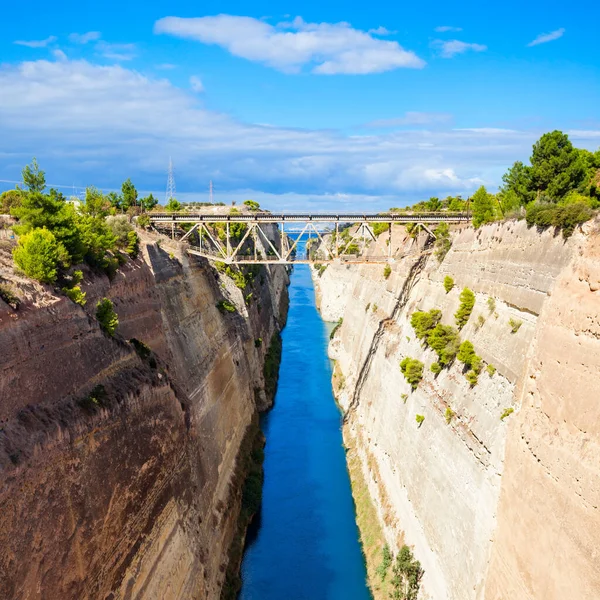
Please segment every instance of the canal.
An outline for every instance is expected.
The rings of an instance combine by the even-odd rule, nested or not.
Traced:
[[[274,408],[261,419],[267,441],[264,466],[265,473],[262,508],[250,530],[243,562],[241,600],[368,600],[371,596],[366,583],[366,571],[360,545],[341,435],[341,416],[331,392],[331,367],[327,356],[328,330],[316,309],[314,289],[308,265],[297,265],[292,273],[288,321],[283,333],[283,348],[279,382]]]

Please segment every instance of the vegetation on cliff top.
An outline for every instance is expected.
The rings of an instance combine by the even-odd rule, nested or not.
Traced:
[[[543,135],[533,146],[529,165],[517,160],[502,177],[503,184],[497,194],[489,193],[483,185],[466,201],[459,196],[442,199],[434,197],[405,208],[391,208],[390,211],[404,211],[427,212],[471,210],[474,227],[505,218],[526,218],[528,225],[543,228],[554,227],[562,232],[565,239],[571,235],[577,226],[589,220],[600,206],[600,151],[592,152],[574,147],[565,133],[556,130]]]
[[[129,179],[123,184],[121,197],[114,194],[105,195],[93,187],[87,188],[84,203],[67,201],[65,196],[53,189],[46,192],[45,174],[34,159],[31,165],[27,165],[22,172],[23,187],[3,194],[2,206],[9,207],[11,213],[17,220],[14,230],[19,237],[18,245],[13,252],[15,263],[26,275],[43,283],[53,284],[65,275],[70,266],[84,262],[111,277],[126,258],[121,252],[122,250],[135,259],[139,250],[139,240],[126,215],[116,216],[118,211],[127,209],[132,215],[143,206],[152,207],[154,200],[143,199],[138,202],[135,188]]]

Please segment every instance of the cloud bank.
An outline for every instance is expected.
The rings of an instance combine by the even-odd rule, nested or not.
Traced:
[[[379,39],[373,35],[382,35],[390,33],[383,28],[367,32],[352,28],[348,23],[308,23],[298,16],[291,22],[281,22],[274,26],[263,21],[249,17],[222,14],[217,16],[193,18],[165,17],[155,23],[154,31],[158,34],[167,34],[182,38],[220,46],[234,55],[286,72],[300,72],[303,67],[317,74],[329,75],[338,74],[359,74],[378,73],[401,68],[422,68],[426,63],[413,52],[403,49],[397,42]]]
[[[413,129],[374,135],[345,135],[339,132],[263,126],[239,122],[224,114],[204,109],[195,94],[179,89],[166,80],[147,77],[121,65],[103,66],[65,59],[60,61],[41,60],[0,67],[0,120],[4,125],[0,144],[0,179],[18,180],[21,168],[35,155],[53,182],[116,188],[128,176],[141,188],[163,190],[169,155],[176,166],[179,190],[204,190],[212,178],[222,198],[231,190],[260,190],[271,197],[287,193],[287,198],[325,198],[331,207],[336,201],[350,209],[349,203],[367,198],[373,203],[379,197],[384,207],[434,195],[471,192],[482,183],[494,185],[514,159],[527,157],[539,133],[487,128],[457,130],[446,127],[428,129],[428,124],[447,118],[415,112],[400,117],[403,123],[419,125]],[[598,132],[579,132],[593,148],[599,143]]]

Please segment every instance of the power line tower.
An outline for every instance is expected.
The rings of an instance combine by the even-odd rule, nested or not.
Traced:
[[[209,185],[209,200],[210,204],[213,204],[213,184],[212,180],[210,180]]]
[[[175,186],[175,182],[172,161],[170,156],[169,162],[168,177],[167,181],[166,196],[166,204],[175,197],[176,190]]]

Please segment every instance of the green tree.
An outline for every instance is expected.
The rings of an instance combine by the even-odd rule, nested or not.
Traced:
[[[24,195],[21,189],[15,189],[11,190],[8,190],[0,194],[0,213],[5,214],[10,214],[11,210],[12,209],[20,205],[23,195]]]
[[[448,210],[452,212],[465,212],[467,203],[459,196],[455,197],[448,197],[446,200],[448,204]]]
[[[437,212],[441,210],[442,206],[442,202],[439,198],[435,197],[431,197],[425,204],[426,206],[426,210],[432,212]]]
[[[68,255],[63,245],[57,241],[54,235],[47,228],[39,228],[21,236],[17,246],[13,251],[13,257],[16,264],[29,277],[44,283],[55,283],[59,266],[68,261]]]
[[[126,211],[130,208],[138,205],[137,196],[138,198],[138,193],[135,187],[129,178],[122,184],[121,193],[122,191],[122,209]]]
[[[393,591],[390,596],[394,600],[417,600],[419,592],[420,584],[424,572],[418,560],[415,560],[409,547],[404,545],[401,549],[392,568],[393,576],[392,581]],[[420,424],[425,418],[421,415],[417,415],[423,418],[416,420]]]
[[[475,193],[472,198],[472,214],[473,224],[476,228],[486,223],[494,221],[495,217],[495,204],[493,196],[489,194],[484,186],[481,186]]]
[[[146,211],[150,211],[156,207],[158,203],[158,200],[154,197],[152,193],[149,194],[149,195],[141,199],[141,204],[142,208]]]
[[[167,204],[166,203],[165,210],[168,212],[178,212],[182,210],[182,206],[181,203],[174,198],[171,198]]]
[[[96,316],[102,330],[110,336],[113,336],[119,323],[118,316],[114,309],[113,303],[109,299],[105,297],[97,303],[96,312]]]
[[[115,248],[116,244],[115,237],[104,219],[95,218],[88,215],[82,215],[78,221],[78,227],[85,249],[84,259],[92,266],[103,269],[107,269],[110,265],[110,261],[107,252]]]
[[[126,250],[129,255],[133,258],[137,258],[139,251],[139,240],[138,236],[136,232],[132,230],[128,232],[127,237],[127,246]]]
[[[123,200],[122,196],[113,191],[108,194],[107,197],[112,207],[116,210],[122,210],[123,206]]]
[[[45,172],[40,169],[35,157],[34,157],[31,164],[24,167],[22,171],[22,178],[24,187],[31,193],[42,193],[46,187]]]
[[[452,277],[448,275],[444,278],[443,284],[446,292],[447,293],[448,293],[453,289],[454,285],[454,281]]]
[[[531,160],[531,175],[532,187],[537,193],[544,192],[556,202],[571,190],[577,188],[586,178],[588,171],[585,155],[573,146],[567,135],[556,130],[545,134],[534,144]]]
[[[247,200],[242,203],[250,209],[250,210],[255,211],[259,210],[260,206],[258,202],[251,200]]]
[[[504,184],[501,189],[501,194],[514,194],[521,205],[525,205],[534,199],[535,195],[532,190],[533,186],[531,176],[531,167],[526,166],[520,161],[516,161],[513,165],[502,177]]]
[[[133,231],[133,227],[130,223],[127,216],[123,215],[116,215],[114,216],[110,216],[106,218],[106,224],[112,233],[115,239],[117,247],[122,248],[127,246],[129,239],[128,237],[129,233]],[[137,220],[143,219],[141,215]]]
[[[111,206],[111,202],[107,197],[103,195],[101,191],[94,187],[88,187],[86,190],[85,200],[81,210],[85,214],[94,217],[105,218],[109,213],[109,209]]]
[[[81,237],[76,222],[76,215],[73,205],[67,203],[63,195],[51,189],[49,194],[44,194],[36,191],[25,194],[22,199],[21,204],[11,209],[11,214],[19,220],[19,224],[13,228],[18,235],[23,235],[37,228],[45,228],[52,232],[58,242],[62,243],[74,263],[81,262],[85,249],[82,244]]]

